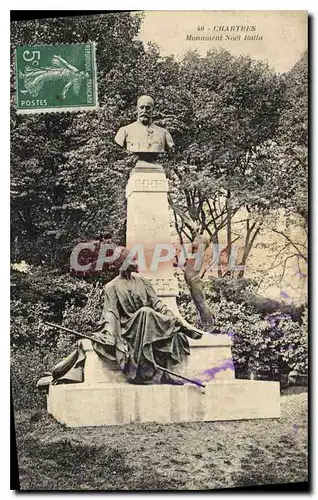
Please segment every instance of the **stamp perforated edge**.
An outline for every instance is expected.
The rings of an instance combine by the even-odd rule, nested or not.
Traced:
[[[77,113],[83,111],[94,111],[100,109],[98,97],[97,67],[96,58],[96,42],[88,41],[89,42],[69,43],[47,44],[29,44],[29,46],[42,47],[48,47],[66,45],[81,45],[92,44],[92,51],[93,67],[95,75],[94,82],[94,90],[96,98],[96,102],[95,105],[89,106],[88,105],[69,107],[50,107],[32,108],[34,109],[26,108],[22,109],[17,106],[18,95],[17,90],[17,47],[19,46],[14,46],[15,64],[16,97],[15,99],[16,109],[16,114],[26,115],[27,114],[37,114],[60,113],[69,113],[67,112]],[[19,45],[20,47],[24,45]]]
[[[92,106],[69,107],[60,108],[56,107],[52,108],[47,108],[43,107],[30,110],[24,109],[26,110],[18,109],[17,108],[16,113],[24,115],[29,114],[46,114],[51,113],[66,113],[71,112],[92,111],[100,109],[99,104]]]

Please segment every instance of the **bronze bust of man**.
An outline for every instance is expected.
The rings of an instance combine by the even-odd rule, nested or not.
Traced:
[[[137,111],[138,117],[136,121],[119,129],[115,137],[115,142],[120,146],[126,149],[127,151],[137,153],[140,158],[146,154],[150,154],[155,156],[159,153],[172,150],[174,146],[174,143],[170,133],[167,129],[160,127],[152,122],[152,117],[154,105],[154,101],[152,97],[144,95],[137,100]]]

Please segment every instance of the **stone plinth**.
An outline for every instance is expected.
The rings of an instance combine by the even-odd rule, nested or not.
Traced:
[[[190,384],[182,386],[157,385],[139,386],[123,383],[77,384],[50,386],[48,398],[48,412],[60,422],[71,427],[87,426],[118,425],[134,422],[144,423],[148,422],[167,423],[274,418],[280,417],[280,394],[278,382],[239,380],[208,381],[204,390]]]
[[[189,339],[190,349],[190,356],[186,356],[183,363],[175,365],[172,368],[175,372],[195,380],[201,380],[202,382],[223,379],[232,380],[235,376],[234,366],[232,361],[231,348],[232,343],[228,336],[220,334],[216,335],[205,334],[200,340],[193,340]],[[122,383],[126,382],[126,378],[120,369],[116,361],[100,359],[93,349],[89,340],[83,340],[82,344],[85,350],[86,355],[85,368],[84,372],[86,384],[112,383]]]
[[[157,250],[161,256],[167,255],[167,249],[160,250],[160,245],[172,245],[171,238],[169,208],[167,194],[169,190],[168,181],[161,165],[139,161],[132,171],[126,187],[127,207],[127,219],[126,246],[130,248],[139,246],[141,252],[136,254],[139,262],[140,274],[150,280],[158,296],[168,304],[172,309],[176,310],[175,298],[178,294],[178,284],[174,275],[173,260],[172,256],[165,262],[160,262],[157,269],[151,268],[154,254]],[[145,262],[142,261],[141,255],[145,255]]]
[[[190,349],[190,356],[186,356],[185,359],[181,365],[176,365],[172,368],[176,372],[192,379],[199,380],[203,382],[207,381],[224,379],[231,380],[235,378],[235,373],[231,350],[232,342],[228,336],[223,334],[211,335],[213,334],[205,334],[201,339],[195,340],[189,339]]]
[[[116,361],[109,360],[105,361],[96,354],[92,347],[91,341],[84,339],[82,343],[86,356],[84,371],[84,382],[89,385],[93,384],[106,383],[127,383],[125,376],[120,369]]]

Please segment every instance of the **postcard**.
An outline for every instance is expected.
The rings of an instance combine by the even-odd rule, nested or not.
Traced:
[[[307,283],[308,244],[308,14],[304,11],[210,11],[89,12],[74,16],[33,11],[28,20],[12,12],[11,37],[11,378],[17,473],[11,488],[29,491],[190,491],[308,490],[307,394],[308,390],[308,314]]]

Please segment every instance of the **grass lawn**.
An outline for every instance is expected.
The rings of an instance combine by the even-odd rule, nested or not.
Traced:
[[[169,424],[133,424],[104,427],[67,428],[59,424],[43,411],[33,412],[15,411],[20,483],[22,490],[203,490],[255,485],[307,481],[307,393],[281,396],[282,415],[280,419],[240,421]]]

